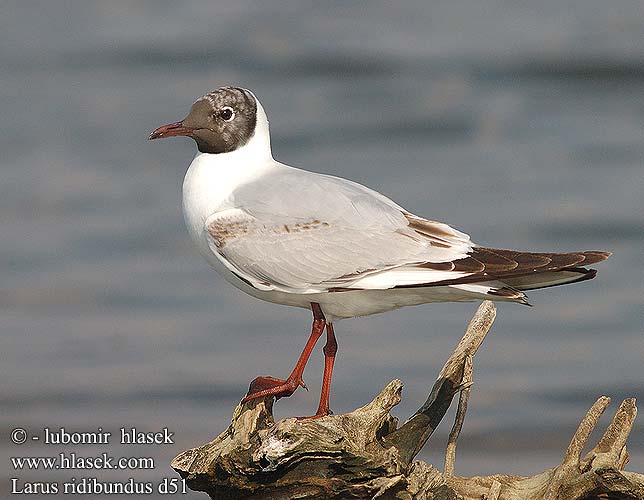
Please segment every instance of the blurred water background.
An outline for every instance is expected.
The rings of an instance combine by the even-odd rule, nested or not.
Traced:
[[[0,278],[2,485],[7,492],[9,477],[63,479],[66,474],[16,473],[9,465],[8,456],[60,452],[34,442],[16,448],[7,433],[18,424],[34,432],[46,426],[82,430],[136,426],[145,431],[168,426],[175,433],[176,445],[141,449],[157,459],[157,470],[67,475],[143,479],[175,476],[166,464],[180,451],[210,439],[225,428],[235,405],[256,374],[287,375],[310,332],[309,313],[257,301],[232,288],[207,267],[189,242],[180,211],[180,185],[196,148],[187,138],[147,143],[147,134],[159,125],[182,118],[195,98],[225,83],[252,88],[271,118],[274,157],[287,163],[356,180],[385,193],[415,213],[451,223],[484,245],[543,251],[593,249],[614,251],[593,282],[530,293],[534,308],[501,303],[494,328],[475,359],[475,384],[457,455],[457,474],[515,473],[529,475],[557,464],[581,416],[601,393],[613,397],[612,413],[623,397],[644,396],[643,284],[644,212],[644,4],[638,1],[527,1],[371,2],[55,1],[21,2],[9,0],[2,3],[0,21],[0,210],[2,226]],[[331,401],[336,414],[361,406],[396,376],[405,382],[404,400],[395,411],[403,420],[419,406],[477,304],[428,305],[336,324],[339,348]],[[317,349],[304,376],[310,388],[276,404],[277,417],[308,414],[316,409],[323,354]],[[451,422],[447,418],[420,456],[442,468],[444,444]],[[644,469],[644,427],[640,417],[630,438],[631,470]],[[112,446],[109,453],[137,455],[129,449]],[[193,491],[183,498],[205,498]]]

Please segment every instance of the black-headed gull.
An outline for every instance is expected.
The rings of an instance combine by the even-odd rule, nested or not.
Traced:
[[[333,327],[334,320],[383,312],[402,307],[434,302],[480,300],[509,301],[528,304],[524,291],[592,279],[597,271],[582,267],[608,259],[609,252],[536,253],[488,248],[473,243],[469,236],[443,223],[416,216],[378,192],[351,181],[287,166],[272,159],[268,120],[262,106],[253,93],[243,88],[223,87],[198,98],[184,120],[157,128],[149,139],[185,135],[195,140],[199,151],[189,167],[183,186],[183,209],[189,233],[206,260],[231,283],[250,295],[270,302],[312,309],[314,321],[311,335],[291,375],[286,380],[260,376],[252,382],[245,400],[266,396],[287,397],[304,384],[302,376],[311,351],[326,327],[325,364],[320,401],[316,416],[328,415],[330,382],[337,347]]]

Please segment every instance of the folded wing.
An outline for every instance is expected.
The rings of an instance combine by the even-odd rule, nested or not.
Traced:
[[[234,192],[234,207],[213,214],[206,220],[204,229],[212,252],[236,275],[257,289],[299,293],[318,293],[335,291],[447,286],[474,293],[495,295],[505,300],[526,301],[522,290],[556,285],[593,278],[594,271],[581,267],[605,260],[610,254],[606,252],[539,253],[487,248],[475,245],[467,235],[443,223],[429,220],[411,214],[381,194],[359,184],[339,178],[284,168],[271,176],[269,192],[255,182]]]
[[[428,283],[468,276],[472,271],[448,269],[439,264],[466,257],[472,248],[471,243],[456,231],[451,236],[449,226],[438,223],[435,237],[413,231],[403,214],[399,224],[366,224],[362,227],[355,227],[341,220],[288,217],[264,214],[260,219],[242,209],[231,209],[211,215],[205,223],[211,249],[229,269],[256,288],[297,293],[317,293],[345,288],[391,288],[403,284]],[[383,287],[382,279],[369,283],[364,281],[368,276],[384,276],[386,283]],[[397,270],[398,274],[385,274]]]

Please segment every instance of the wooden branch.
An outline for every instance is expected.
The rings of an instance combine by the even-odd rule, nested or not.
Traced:
[[[291,418],[275,423],[272,414],[272,398],[254,400],[235,408],[230,426],[211,442],[182,453],[173,460],[172,467],[184,478],[191,489],[207,492],[213,499],[283,500],[296,498],[329,499],[453,500],[457,498],[475,500],[586,500],[605,494],[614,499],[644,500],[644,475],[622,471],[628,459],[625,444],[636,415],[635,400],[624,400],[598,444],[582,460],[581,453],[609,401],[608,397],[600,397],[582,420],[559,466],[532,477],[502,475],[466,478],[453,475],[456,444],[465,415],[471,378],[471,361],[494,320],[495,310],[492,302],[485,302],[479,308],[459,344],[442,369],[427,400],[406,423],[396,430],[398,420],[390,415],[391,409],[400,402],[402,383],[395,379],[368,404],[350,413],[303,421]],[[448,443],[444,473],[421,461],[411,461],[443,417],[455,394],[462,391],[455,421]]]
[[[490,301],[485,301],[479,307],[467,328],[465,333],[453,353],[448,359],[442,369],[426,401],[404,425],[386,437],[386,443],[395,447],[400,452],[402,459],[408,463],[417,455],[436,428],[449,408],[453,397],[462,387],[465,361],[468,356],[473,356],[481,345],[493,323],[496,316],[496,310],[494,304]]]
[[[450,432],[446,449],[446,454],[443,475],[447,478],[454,476],[454,469],[457,441],[461,431],[467,409],[472,382],[473,366],[472,356],[466,356],[462,384],[463,387],[461,391],[454,424]]]
[[[561,464],[540,474],[531,477],[507,476],[500,475],[474,478],[455,477],[446,481],[454,490],[466,500],[482,499],[495,487],[495,483],[502,484],[498,500],[541,500],[545,499],[568,500],[586,500],[605,498],[615,500],[644,500],[644,474],[623,471],[626,440],[631,429],[637,413],[634,399],[627,399],[623,401],[605,432],[597,444],[584,459],[580,460],[581,452],[600,417],[609,403],[609,398],[602,396],[592,406],[583,418],[568,447]]]

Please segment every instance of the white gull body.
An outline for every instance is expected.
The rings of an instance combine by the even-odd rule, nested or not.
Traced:
[[[459,284],[442,286],[413,286],[452,280],[469,274],[465,272],[418,267],[423,263],[447,263],[466,257],[474,246],[467,235],[441,223],[426,220],[412,215],[380,193],[348,180],[293,168],[275,161],[271,152],[268,119],[259,101],[255,133],[245,145],[231,152],[218,154],[198,153],[189,167],[183,183],[183,210],[189,233],[203,256],[228,281],[246,293],[266,301],[309,309],[312,302],[319,303],[328,320],[373,314],[411,305],[433,302],[485,299],[494,283]],[[410,227],[410,218],[435,229],[439,238],[420,234]]]

